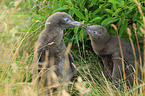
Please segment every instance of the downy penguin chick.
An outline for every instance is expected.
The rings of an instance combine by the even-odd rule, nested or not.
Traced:
[[[45,60],[46,51],[50,52],[49,53],[47,58],[48,59],[47,68],[52,67],[49,63],[52,58],[54,59],[54,66],[56,66],[55,74],[59,77],[61,82],[67,81],[68,83],[72,77],[76,75],[77,72],[73,65],[74,64],[74,60],[71,54],[69,53],[67,58],[65,58],[65,53],[67,49],[64,42],[63,37],[63,30],[69,27],[81,26],[81,23],[73,20],[71,16],[64,12],[57,12],[48,17],[48,19],[46,21],[44,30],[40,33],[38,40],[38,44],[37,48],[39,65],[38,68],[41,69],[43,64],[43,63],[46,59]],[[65,65],[69,66],[68,67],[68,69],[65,68]],[[38,70],[39,72],[42,70]],[[67,61],[69,62],[64,62]]]
[[[119,42],[117,37],[115,36],[109,35],[109,34],[105,28],[99,25],[88,26],[84,24],[82,26],[87,32],[88,33],[91,40],[91,44],[94,51],[94,52],[100,56],[104,65],[104,69],[106,77],[110,78],[114,82],[118,81],[119,80],[123,79],[123,72],[121,56],[120,51]],[[135,61],[132,49],[131,44],[130,42],[122,38],[120,38],[122,49],[123,54],[124,58],[125,68],[126,82],[128,86],[132,86],[133,85],[134,77]],[[136,46],[134,46],[137,58],[139,58],[139,55],[138,50]],[[140,74],[140,68],[139,70],[139,76]]]

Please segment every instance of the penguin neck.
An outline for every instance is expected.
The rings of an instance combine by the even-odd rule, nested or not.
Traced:
[[[107,45],[111,39],[111,35],[109,35],[104,38],[99,38],[95,39],[97,38],[93,39],[91,37],[91,44],[95,53],[99,55],[104,54],[106,53],[106,49],[105,51]]]
[[[53,43],[59,46],[61,43],[61,42],[65,42],[63,40],[63,29],[58,26],[54,25],[54,26],[50,24],[51,25],[47,25],[44,30],[45,30],[45,35],[47,35],[47,38],[49,42],[55,42]]]

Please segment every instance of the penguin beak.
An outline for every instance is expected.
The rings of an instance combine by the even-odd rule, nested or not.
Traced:
[[[80,25],[89,33],[87,34],[95,34],[99,36],[101,36],[101,34],[99,34],[97,30],[92,30],[91,27],[88,26],[84,24]]]
[[[72,20],[68,18],[63,18],[66,23],[74,26],[81,26],[81,23],[77,21]]]
[[[81,23],[77,21],[68,21],[67,23],[72,25],[75,26],[81,26]]]
[[[91,32],[91,28],[88,26],[84,24],[80,25],[88,32]]]

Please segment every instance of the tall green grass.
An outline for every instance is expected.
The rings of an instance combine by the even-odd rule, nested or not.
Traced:
[[[144,10],[145,8],[138,4],[144,4],[144,2],[137,3],[137,5],[131,0],[125,1],[119,0],[115,1],[111,0],[76,0],[46,0],[42,1],[26,0],[2,0],[0,3],[0,46],[1,44],[0,51],[0,96],[38,96],[39,93],[46,89],[39,89],[36,83],[37,79],[34,75],[33,71],[36,64],[35,48],[35,44],[40,33],[44,27],[44,23],[48,16],[58,11],[62,11],[66,12],[72,16],[76,20],[80,21],[85,20],[85,23],[89,25],[96,24],[101,24],[106,27],[108,31],[112,34],[116,34],[110,25],[112,22],[118,27],[119,35],[120,36],[127,39],[127,27],[132,28],[132,23],[136,23],[136,32],[135,36],[132,36],[134,42],[137,35],[141,38],[143,38],[143,34],[145,33],[145,18],[141,9]],[[118,95],[122,96],[123,95],[144,95],[144,83],[140,84],[136,86],[131,89],[127,89],[122,90],[118,88],[108,80],[105,77],[103,73],[103,67],[99,57],[92,51],[91,46],[88,42],[90,42],[88,36],[84,30],[76,27],[74,30],[72,28],[65,30],[64,37],[66,45],[70,42],[72,42],[73,46],[71,49],[71,53],[75,59],[76,67],[78,71],[78,78],[75,83],[71,82],[69,92],[62,90],[62,94],[65,96],[70,96],[70,94],[74,94],[80,96],[98,96],[102,95],[107,96]],[[144,76],[145,75],[143,66],[142,72]],[[140,7],[138,12],[138,6]],[[131,34],[134,35],[134,33]]]

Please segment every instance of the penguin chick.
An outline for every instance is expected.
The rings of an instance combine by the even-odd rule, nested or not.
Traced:
[[[63,30],[69,27],[81,26],[81,23],[73,20],[71,16],[64,12],[57,12],[48,17],[48,19],[46,21],[44,30],[40,33],[38,40],[38,44],[37,48],[38,56],[39,65],[38,68],[41,69],[43,64],[46,59],[46,51],[50,52],[49,53],[48,58],[47,56],[48,62],[46,67],[48,68],[53,66],[50,66],[50,60],[53,59],[54,59],[54,66],[56,66],[56,68],[55,72],[57,76],[62,80],[59,80],[63,82],[65,81],[69,82],[72,77],[76,75],[77,72],[73,64],[74,64],[74,60],[71,54],[69,53],[66,59],[65,53],[67,49],[64,42],[63,37]],[[64,67],[67,65],[67,68]],[[38,70],[39,72],[42,70]],[[68,62],[65,62],[66,61]]]
[[[87,32],[88,33],[91,40],[91,44],[94,51],[94,52],[100,56],[104,65],[104,69],[106,77],[111,78],[113,82],[115,82],[123,78],[123,74],[122,61],[120,51],[119,42],[117,37],[115,36],[109,35],[109,34],[105,28],[99,25],[88,26],[84,24],[82,26]],[[135,61],[132,49],[131,44],[130,42],[122,38],[120,38],[122,49],[124,57],[125,69],[126,81],[127,85],[132,86],[133,86],[134,76],[135,70]],[[137,46],[134,46],[137,58],[137,59],[139,58],[139,54],[137,48]],[[139,70],[139,77],[140,75],[140,68]],[[139,64],[138,66],[140,66]],[[141,54],[142,56],[142,53]]]

